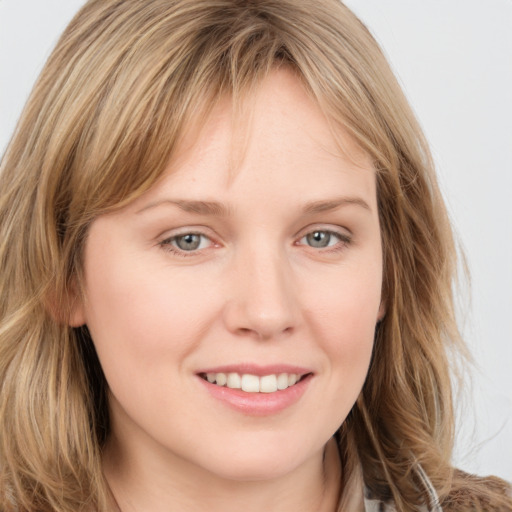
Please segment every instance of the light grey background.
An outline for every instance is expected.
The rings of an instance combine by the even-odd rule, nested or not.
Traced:
[[[438,168],[440,180],[457,234],[467,256],[472,277],[472,293],[466,288],[460,293],[461,325],[478,367],[473,373],[471,396],[461,405],[455,463],[464,469],[481,474],[496,474],[512,481],[512,140],[512,0],[347,0],[347,4],[361,17],[384,48],[429,139]],[[0,153],[4,150],[30,89],[58,36],[77,9],[83,4],[83,0],[0,0]]]

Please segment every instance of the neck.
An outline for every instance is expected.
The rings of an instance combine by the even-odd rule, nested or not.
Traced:
[[[287,474],[265,480],[245,481],[227,479],[203,470],[183,461],[176,461],[172,464],[163,464],[161,460],[147,460],[142,464],[136,453],[127,454],[112,440],[107,447],[104,458],[104,472],[120,512],[169,512],[179,510],[198,512],[207,509],[211,512],[233,512],[241,510],[245,512],[255,512],[263,510],[285,512],[333,512],[337,510],[341,485],[341,468],[336,443],[332,438],[323,450]]]

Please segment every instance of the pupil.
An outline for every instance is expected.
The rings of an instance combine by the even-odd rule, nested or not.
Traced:
[[[194,250],[198,248],[200,244],[200,235],[194,234],[187,234],[176,239],[176,243],[180,249],[185,250]]]
[[[313,247],[325,247],[329,244],[330,238],[330,234],[322,231],[317,231],[307,235],[307,240],[309,245]]]

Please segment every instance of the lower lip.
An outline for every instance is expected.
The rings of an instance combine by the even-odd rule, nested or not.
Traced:
[[[230,407],[246,415],[259,416],[265,416],[279,413],[296,403],[304,394],[311,381],[313,375],[309,374],[301,379],[298,383],[283,390],[279,390],[272,393],[253,393],[245,392],[240,389],[233,389],[226,387],[222,387],[211,383],[198,376],[198,378],[207,391],[215,398]]]

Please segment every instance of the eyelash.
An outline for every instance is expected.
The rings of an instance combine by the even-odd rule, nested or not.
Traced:
[[[183,257],[189,257],[194,256],[201,252],[204,249],[198,249],[187,251],[173,245],[173,244],[177,239],[184,238],[188,236],[198,236],[204,239],[210,240],[211,244],[211,238],[204,234],[199,232],[190,231],[172,236],[162,240],[159,244],[162,249],[175,255]]]
[[[337,231],[326,229],[314,229],[301,236],[296,245],[297,245],[303,240],[307,238],[308,236],[316,234],[321,233],[329,237],[328,244],[332,236],[338,239],[336,243],[332,245],[328,245],[324,247],[314,247],[310,245],[303,244],[312,249],[317,249],[322,251],[322,253],[336,253],[344,249],[351,243],[352,239],[349,235],[345,233],[341,233]]]
[[[336,253],[342,251],[352,242],[352,238],[350,235],[336,231],[327,229],[314,229],[302,235],[293,245],[304,245],[312,249],[317,249],[323,253]],[[215,245],[211,238],[200,232],[191,231],[169,237],[159,242],[159,246],[164,250],[180,257],[192,257],[201,253],[204,249],[200,248],[188,251],[179,248],[174,245],[177,239],[183,238],[189,236],[196,236],[209,240],[212,245]],[[339,240],[335,244],[324,247],[316,248],[299,242],[316,233],[321,233],[331,237],[335,237]]]

